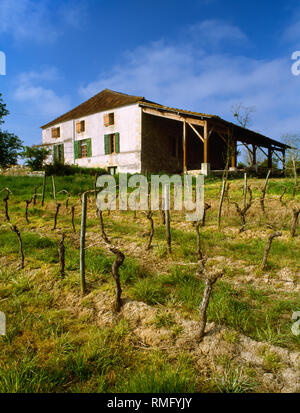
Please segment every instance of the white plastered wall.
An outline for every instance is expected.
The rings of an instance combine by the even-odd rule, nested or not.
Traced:
[[[141,171],[141,110],[137,103],[90,115],[80,118],[53,125],[42,131],[42,138],[43,144],[50,144],[50,149],[55,144],[64,143],[64,151],[65,163],[74,164],[85,167],[99,167],[106,168],[110,166],[118,166],[118,172],[126,172],[133,173]],[[92,157],[79,159],[74,160],[74,145],[73,140],[87,139],[91,137],[92,147]],[[120,153],[116,154],[105,155],[104,146],[104,135],[119,132],[120,142]],[[104,114],[114,112],[114,125],[106,127],[104,125]],[[85,132],[80,133],[76,133],[76,121],[85,120]],[[60,138],[52,138],[51,128],[60,127]],[[52,157],[49,157],[48,162],[52,162]]]

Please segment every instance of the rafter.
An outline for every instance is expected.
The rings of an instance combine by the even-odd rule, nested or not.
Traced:
[[[192,124],[188,121],[185,122],[192,128],[192,129],[195,133],[202,141],[204,144],[204,139],[201,135]]]

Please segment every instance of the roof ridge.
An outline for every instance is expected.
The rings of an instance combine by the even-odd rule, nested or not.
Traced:
[[[137,103],[142,101],[146,101],[144,97],[140,96],[131,95],[105,88],[93,96],[66,112],[62,115],[47,123],[41,126],[42,129],[49,127],[58,123],[63,122],[104,111],[117,108],[125,105]]]
[[[132,97],[137,97],[143,99],[145,99],[145,97],[134,95],[129,94],[121,92],[116,91],[108,88],[103,89],[101,92],[98,93],[98,94],[103,92],[106,91],[107,91],[121,95]]]

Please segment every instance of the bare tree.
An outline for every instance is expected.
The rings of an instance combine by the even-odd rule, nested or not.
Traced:
[[[5,208],[5,216],[7,221],[8,221],[9,223],[10,219],[8,212],[8,202],[10,194],[12,193],[10,189],[9,188],[5,188],[0,191],[1,192],[5,190],[6,190],[6,195],[3,199],[4,204]]]
[[[205,226],[206,212],[207,211],[211,208],[211,205],[205,202],[204,207],[203,215],[202,220],[201,226]]]
[[[276,231],[272,233],[268,236],[268,238],[266,246],[262,263],[261,269],[264,270],[266,267],[267,260],[270,249],[271,248],[272,242],[274,238],[282,236],[282,232]]]
[[[114,253],[116,257],[114,262],[112,265],[112,270],[113,276],[115,280],[116,290],[115,302],[113,304],[113,309],[115,312],[119,312],[121,308],[122,304],[121,296],[122,290],[121,286],[120,281],[119,267],[123,264],[125,257],[125,255],[117,248],[113,246],[109,246],[110,251]]]
[[[153,214],[151,210],[150,210],[146,212],[145,211],[146,217],[150,223],[150,230],[148,243],[146,249],[146,250],[150,250],[153,237],[154,233],[154,222],[152,216]]]
[[[297,168],[299,168],[300,166],[300,134],[285,134],[281,136],[281,140],[285,143],[291,147],[287,150],[286,168],[287,170],[291,170],[294,176],[295,182],[295,186],[299,185],[298,184]]]
[[[241,219],[241,222],[242,226],[239,231],[239,233],[243,233],[241,232],[245,231],[246,221],[246,214],[252,204],[252,192],[250,186],[248,186],[249,198],[249,200],[246,206],[242,209],[239,206],[236,202],[233,202],[235,205],[238,213]]]
[[[222,272],[218,271],[211,274],[207,274],[205,270],[201,275],[201,278],[204,280],[205,286],[202,299],[199,310],[200,320],[199,342],[200,341],[202,341],[205,331],[206,324],[207,320],[207,310],[213,286],[217,280],[219,278],[223,275]]]
[[[298,219],[300,212],[300,208],[293,208],[293,217],[291,229],[291,237],[294,237],[295,235],[297,224]]]
[[[59,203],[57,203],[56,206],[56,210],[54,218],[54,225],[53,230],[57,229],[56,228],[58,215],[61,204]]]
[[[267,174],[264,186],[262,190],[262,194],[260,199],[260,203],[261,207],[263,213],[265,213],[265,207],[264,203],[266,191],[268,183],[269,177],[270,177],[271,169],[269,169]]]
[[[108,244],[110,244],[110,241],[107,236],[105,231],[103,219],[103,214],[101,209],[97,208],[97,214],[99,218],[100,225],[101,235],[104,241]]]
[[[32,202],[32,198],[31,200],[26,200],[25,203],[26,201],[25,212],[25,216],[26,222],[29,224],[30,223],[28,217],[28,208],[31,202]]]
[[[23,270],[24,266],[24,259],[23,245],[21,236],[19,231],[16,225],[9,223],[11,230],[17,235],[19,242],[20,251],[21,257],[21,267]]]
[[[252,122],[252,118],[251,116],[255,111],[256,110],[254,106],[248,107],[243,104],[244,103],[239,103],[231,106],[231,111],[234,117],[239,125],[244,128],[251,126]],[[249,165],[252,166],[254,165],[253,155],[250,149],[247,146],[248,159]]]
[[[284,194],[285,196],[286,190],[287,192],[287,187],[285,186],[283,189],[283,190],[282,194],[281,194],[279,199],[281,203],[284,201],[282,201]]]
[[[58,192],[58,194],[63,193],[64,193],[68,196],[66,198],[66,202],[65,205],[67,209],[69,205],[70,194],[71,195],[67,190],[66,190],[62,190]]]
[[[74,204],[71,208],[71,212],[72,222],[73,231],[74,233],[76,232],[75,223],[75,206]]]
[[[33,204],[35,207],[36,203],[37,195],[37,190],[38,186],[35,186],[34,189],[33,197],[32,198]]]

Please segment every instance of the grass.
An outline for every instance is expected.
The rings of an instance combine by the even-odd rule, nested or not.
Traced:
[[[216,377],[214,380],[217,388],[219,392],[224,393],[245,393],[254,392],[257,387],[256,383],[250,378],[246,375],[242,368],[238,367],[227,367],[221,377]]]
[[[37,205],[29,208],[30,225],[26,223],[24,216],[24,200],[29,199],[35,185],[40,185],[37,193],[41,192],[42,178],[0,176],[0,188],[9,187],[13,193],[8,201],[12,222],[17,224],[22,236],[25,256],[25,270],[18,268],[20,259],[17,238],[4,224],[0,229],[0,310],[7,315],[7,335],[0,338],[0,392],[192,392],[196,391],[249,392],[257,390],[256,384],[245,369],[227,366],[222,377],[212,375],[210,383],[192,358],[172,353],[172,349],[163,354],[154,349],[143,349],[128,323],[121,319],[113,325],[99,327],[95,315],[95,298],[104,291],[113,296],[115,288],[111,270],[114,257],[100,242],[99,223],[95,216],[92,196],[88,208],[88,236],[86,254],[86,278],[89,295],[81,300],[79,292],[79,246],[80,204],[76,206],[76,235],[72,232],[69,210],[64,206],[65,195],[59,193],[58,200],[62,203],[57,230],[52,230],[55,205],[53,201],[51,180],[47,181],[46,204],[42,209],[39,196]],[[208,321],[229,327],[223,337],[224,341],[232,345],[238,343],[239,332],[253,339],[297,351],[300,347],[300,338],[291,333],[291,314],[299,308],[299,300],[292,288],[285,291],[279,273],[282,268],[296,276],[300,260],[300,233],[293,239],[289,238],[290,208],[293,180],[271,179],[266,198],[266,208],[269,221],[281,221],[283,236],[274,241],[269,256],[267,270],[263,272],[259,270],[269,230],[257,204],[250,208],[248,217],[249,227],[243,235],[237,234],[240,223],[233,206],[225,204],[221,232],[216,231],[216,215],[221,180],[209,177],[206,181],[206,199],[213,207],[207,212],[206,226],[200,229],[203,252],[210,258],[207,269],[222,268],[225,275],[214,287],[208,310]],[[174,313],[197,321],[204,285],[196,273],[196,233],[191,223],[186,223],[179,212],[171,212],[172,254],[168,253],[165,241],[165,232],[158,213],[154,213],[154,234],[151,251],[145,253],[147,238],[142,234],[148,231],[148,222],[140,211],[134,221],[132,211],[103,214],[106,230],[109,236],[125,252],[125,260],[120,269],[123,296],[130,300],[143,301],[157,310],[151,324],[153,329],[167,328],[175,338],[181,334],[183,328],[175,323]],[[93,177],[88,176],[56,177],[57,193],[64,188],[71,192],[70,206],[78,201],[78,193],[93,187]],[[57,245],[62,231],[66,231],[66,275],[63,279],[58,276],[59,269]],[[267,352],[262,355],[265,371],[278,372],[282,362]],[[241,201],[242,180],[230,180],[232,200]],[[254,196],[257,200],[264,181],[250,178]],[[280,205],[276,197],[281,193],[283,185],[288,188],[285,198],[288,206]],[[266,273],[271,281],[270,285],[263,282]],[[5,216],[0,209],[1,219]],[[253,285],[247,280],[252,277]]]

